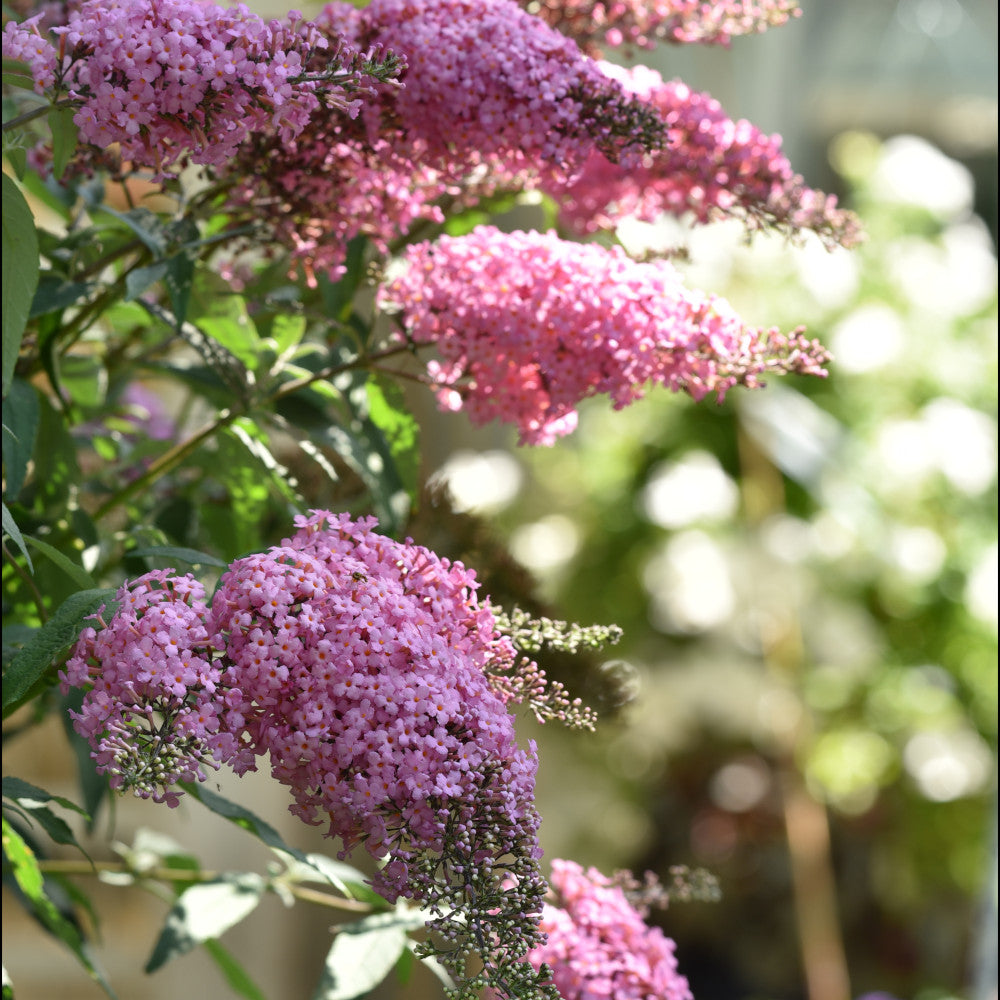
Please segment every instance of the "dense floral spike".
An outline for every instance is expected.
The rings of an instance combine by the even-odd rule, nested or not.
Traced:
[[[411,543],[399,543],[373,532],[374,521],[317,511],[296,520],[299,531],[271,551],[237,560],[224,575],[212,603],[213,640],[230,664],[221,679],[232,695],[225,723],[259,754],[270,753],[272,774],[293,790],[293,811],[308,823],[322,823],[350,849],[359,843],[385,863],[373,882],[389,900],[402,895],[418,899],[436,913],[428,946],[471,991],[486,982],[501,986],[508,977],[535,984],[539,977],[519,959],[540,939],[536,925],[545,885],[538,872],[537,817],[533,804],[536,752],[519,750],[505,703],[492,689],[483,668],[510,644],[496,632],[491,611],[475,601],[475,574]],[[465,967],[472,951],[486,964],[482,979]]]
[[[236,740],[223,724],[226,696],[220,685],[220,667],[210,643],[203,587],[190,576],[177,577],[170,570],[150,572],[124,585],[116,594],[117,608],[107,621],[97,615],[98,629],[85,627],[60,679],[64,693],[71,687],[87,689],[80,712],[72,712],[75,730],[90,742],[99,773],[109,773],[111,788],[132,789],[136,795],[176,805],[178,796],[172,788],[178,781],[205,780],[205,766],[217,768],[221,762],[230,762],[239,754]]]
[[[732,37],[763,31],[770,27],[780,26],[801,13],[795,0],[717,0],[709,3],[702,0],[524,0],[526,6],[593,54],[599,54],[602,48],[620,46],[650,48],[658,41],[681,43],[712,43],[728,45]]]
[[[241,143],[253,132],[271,132],[283,143],[295,137],[317,111],[355,117],[361,105],[360,92],[371,92],[369,73],[391,72],[393,67],[377,67],[366,57],[337,43],[295,14],[283,23],[265,22],[242,5],[228,8],[190,0],[93,0],[69,11],[66,24],[51,29],[58,39],[54,46],[40,32],[43,13],[19,25],[11,22],[3,30],[3,56],[28,63],[40,93],[80,107],[74,118],[83,141],[103,150],[117,143],[123,160],[166,174],[178,171],[188,157],[193,163],[221,166],[230,160]]]
[[[434,344],[443,360],[430,362],[428,371],[442,409],[465,409],[475,424],[497,419],[517,425],[522,443],[547,444],[576,428],[576,407],[583,398],[606,393],[619,409],[641,397],[648,384],[660,384],[699,398],[713,391],[721,398],[733,385],[757,386],[764,372],[824,373],[825,350],[797,333],[787,336],[746,326],[724,301],[685,289],[669,262],[637,263],[619,249],[562,241],[552,234],[505,232],[481,226],[468,235],[409,247],[405,272],[381,291],[382,306],[398,309],[400,326],[413,344]]]
[[[695,92],[679,81],[665,82],[657,72],[641,66],[628,71],[606,63],[602,67],[659,112],[671,138],[666,147],[646,157],[641,166],[626,170],[595,152],[582,172],[569,184],[551,188],[560,202],[563,222],[582,233],[613,227],[621,218],[632,216],[651,222],[660,214],[689,215],[700,223],[731,216],[743,220],[750,230],[771,228],[790,236],[810,229],[828,245],[854,246],[860,240],[860,227],[854,214],[837,207],[836,198],[808,188],[781,151],[780,137],[764,135],[748,121],[731,121],[717,102],[705,93]]]
[[[572,42],[517,7],[513,0],[374,0],[364,11],[364,23],[375,39],[406,57],[408,69],[394,107],[406,131],[423,139],[428,157],[450,164],[455,156],[486,156],[519,152],[526,160],[572,169],[596,146],[613,160],[642,152],[663,139],[654,117],[647,115]]]
[[[661,147],[666,135],[656,110],[630,95],[569,40],[506,0],[376,0],[361,11],[340,3],[328,5],[317,20],[331,38],[345,38],[358,47],[381,45],[406,61],[402,87],[385,87],[357,120],[315,118],[292,143],[265,138],[244,147],[232,167],[233,201],[267,220],[277,241],[289,247],[308,270],[336,273],[352,236],[366,234],[383,250],[420,220],[443,221],[440,205],[475,199],[501,186],[537,186],[541,175],[563,183],[596,149],[613,162],[638,163],[643,151]]]
[[[575,862],[554,860],[552,864],[551,885],[555,898],[554,904],[545,904],[541,925],[548,937],[545,943],[534,948],[528,958],[539,968],[544,962],[552,968],[554,981],[563,1000],[595,1000],[600,997],[622,1000],[693,1000],[687,981],[678,971],[673,942],[658,928],[646,926],[640,911],[633,907],[620,887],[593,868],[585,871]]]

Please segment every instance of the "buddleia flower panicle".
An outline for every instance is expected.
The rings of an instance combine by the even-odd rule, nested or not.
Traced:
[[[525,4],[551,25],[578,42],[582,48],[597,56],[605,48],[652,48],[659,41],[683,44],[697,43],[728,45],[734,36],[756,33],[781,25],[801,13],[795,0],[663,0],[524,0]]]
[[[175,174],[188,162],[220,168],[231,160],[242,143],[253,133],[272,133],[279,142],[290,142],[316,114],[356,117],[364,96],[372,91],[371,75],[382,76],[384,68],[337,40],[332,40],[295,12],[283,21],[265,21],[242,5],[227,8],[193,0],[94,0],[69,8],[65,22],[46,31],[44,12],[19,24],[9,21],[3,32],[3,58],[25,61],[34,77],[36,92],[78,109],[73,117],[82,142],[77,158],[85,164],[89,146],[98,152],[117,145],[121,159],[163,177]]]
[[[591,396],[608,395],[617,410],[642,397],[649,385],[661,385],[699,399],[712,392],[720,401],[733,386],[759,387],[765,373],[825,374],[826,350],[797,331],[787,334],[747,326],[724,300],[686,289],[669,261],[637,262],[620,249],[563,241],[553,233],[505,232],[482,225],[467,235],[413,245],[405,251],[406,270],[380,291],[380,306],[395,313],[403,338],[414,345],[433,344],[440,359],[428,362],[427,374],[442,410],[464,410],[475,425],[497,420],[517,426],[522,444],[549,444],[576,428],[578,403]]]
[[[374,532],[376,520],[316,510],[295,519],[297,531],[271,550],[237,559],[227,568],[208,607],[200,583],[167,569],[147,574],[120,587],[116,606],[84,630],[61,676],[62,687],[86,691],[73,725],[90,743],[99,772],[110,774],[112,786],[176,805],[178,782],[205,779],[205,768],[227,764],[242,775],[267,755],[272,775],[292,790],[292,813],[343,841],[342,857],[360,845],[382,864],[371,883],[390,902],[403,896],[420,902],[431,913],[423,953],[436,955],[460,984],[455,996],[470,1000],[487,984],[504,996],[558,1000],[524,956],[544,939],[538,925],[546,884],[539,871],[538,814],[533,803],[537,750],[518,747],[508,706],[484,669],[512,649],[487,604],[478,602],[475,573],[407,540],[399,542]]]
[[[529,959],[538,969],[547,964],[552,970],[553,980],[563,1000],[592,1000],[597,997],[622,1000],[693,1000],[687,980],[678,970],[674,944],[659,928],[645,924],[642,911],[631,904],[622,887],[593,868],[586,870],[574,862],[556,859],[552,862],[550,902],[545,904],[541,925],[548,939],[530,952]]]
[[[694,91],[681,81],[666,82],[656,71],[640,66],[628,69],[601,62],[602,69],[659,115],[669,137],[666,144],[625,168],[597,152],[591,155],[582,171],[564,183],[549,184],[548,189],[560,203],[560,219],[565,225],[581,234],[614,228],[622,219],[631,218],[652,222],[664,213],[705,223],[726,218],[740,219],[749,231],[770,230],[795,239],[811,231],[829,248],[855,246],[863,239],[858,217],[839,206],[835,197],[810,188],[792,168],[782,149],[780,136],[766,135],[746,120],[731,120],[717,100],[707,94]]]

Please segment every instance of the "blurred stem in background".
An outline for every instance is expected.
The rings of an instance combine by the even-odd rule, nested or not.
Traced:
[[[770,735],[779,754],[777,766],[791,873],[795,913],[802,963],[809,1000],[850,1000],[852,995],[838,909],[836,881],[832,859],[829,821],[826,806],[809,793],[798,759],[804,751],[808,715],[801,710],[796,724],[773,728]],[[757,607],[762,664],[777,684],[799,691],[805,668],[800,618],[793,597],[781,607]],[[748,528],[756,532],[772,516],[786,513],[784,481],[780,472],[742,426],[738,432],[741,494]]]

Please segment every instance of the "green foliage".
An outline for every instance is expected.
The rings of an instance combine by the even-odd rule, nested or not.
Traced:
[[[50,683],[52,665],[62,651],[76,640],[86,619],[103,606],[108,614],[113,613],[113,589],[86,589],[72,594],[32,636],[15,655],[3,677],[3,706],[4,716],[21,705],[24,699],[32,696],[37,685]]]
[[[2,326],[2,394],[6,397],[11,385],[24,331],[39,275],[38,245],[33,218],[25,198],[12,178],[4,174],[2,180],[2,274],[3,291]]]

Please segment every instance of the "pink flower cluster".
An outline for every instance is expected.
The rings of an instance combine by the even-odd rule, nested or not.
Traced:
[[[529,961],[538,968],[544,963],[552,967],[554,984],[564,1000],[693,1000],[687,981],[678,971],[673,944],[660,929],[646,925],[641,912],[632,906],[622,889],[595,869],[584,870],[573,861],[553,860],[550,883],[557,902],[544,905],[541,926],[548,940],[530,951]]]
[[[536,753],[518,748],[506,698],[492,687],[488,671],[493,660],[508,661],[514,654],[488,606],[477,603],[474,573],[410,542],[399,543],[373,532],[375,521],[316,511],[296,519],[297,532],[270,551],[236,560],[224,575],[208,608],[200,584],[166,571],[150,573],[120,588],[117,611],[85,630],[61,678],[63,686],[87,689],[75,726],[90,742],[99,771],[111,774],[112,785],[176,805],[175,782],[205,778],[204,765],[229,764],[239,774],[255,768],[257,756],[269,754],[272,774],[293,791],[292,812],[343,841],[345,854],[360,843],[376,858],[387,860],[372,882],[390,901],[401,895],[418,899],[436,914],[429,927],[448,945],[439,957],[461,980],[467,953],[477,950],[485,967],[483,982],[535,983],[539,976],[522,958],[541,938],[536,925],[546,887],[538,869],[538,816],[533,803]]]
[[[243,5],[225,8],[195,0],[91,0],[69,11],[67,23],[51,30],[58,40],[54,46],[39,30],[42,14],[19,24],[10,22],[3,31],[3,57],[28,63],[38,91],[80,106],[74,118],[83,141],[102,149],[119,143],[123,160],[164,173],[178,170],[188,156],[194,163],[220,166],[228,161],[248,135],[261,131],[273,132],[280,141],[289,141],[321,109],[356,116],[361,103],[356,91],[367,88],[359,54],[342,47],[295,14],[284,23],[264,21]]]
[[[243,696],[226,721],[260,753],[269,752],[273,775],[291,788],[297,802],[292,810],[308,823],[323,821],[348,847],[361,841],[376,858],[390,853],[396,863],[381,870],[379,885],[395,894],[408,882],[406,863],[421,851],[442,851],[453,816],[441,804],[473,799],[483,785],[496,784],[497,809],[516,828],[532,798],[536,757],[516,748],[511,717],[483,670],[505,641],[496,635],[492,613],[475,602],[475,576],[459,564],[452,565],[419,546],[399,543],[371,531],[375,521],[317,512],[297,520],[298,532],[275,549],[235,561],[224,576],[211,604],[214,641],[228,664],[222,683]]]
[[[394,107],[405,132],[419,138],[430,160],[451,166],[457,154],[464,166],[473,158],[520,154],[526,162],[573,170],[595,146],[615,161],[628,154],[636,155],[659,140],[652,116],[637,117],[638,106],[569,40],[509,0],[374,0],[363,12],[364,29],[376,40],[404,56],[408,67]]]
[[[405,272],[381,291],[381,306],[396,309],[404,335],[414,344],[434,344],[442,360],[429,363],[428,372],[442,409],[464,409],[476,425],[495,419],[518,426],[521,443],[548,444],[575,429],[579,401],[603,393],[620,409],[642,396],[648,384],[660,384],[698,399],[713,391],[721,398],[736,383],[754,388],[765,371],[823,374],[824,350],[797,333],[787,336],[746,326],[724,301],[683,288],[676,270],[666,261],[638,263],[619,249],[562,241],[553,234],[522,232],[506,234],[492,227],[479,227],[469,235],[418,244],[407,249]]]
[[[582,47],[597,55],[603,47],[631,46],[650,48],[659,40],[678,43],[712,43],[728,45],[733,36],[759,32],[786,23],[789,18],[801,14],[796,0],[667,0],[538,0],[530,5],[547,22],[578,42]]]
[[[406,61],[402,87],[384,87],[356,121],[316,117],[292,143],[273,139],[247,146],[232,166],[232,201],[258,217],[263,212],[278,242],[290,248],[307,271],[337,272],[349,240],[358,233],[371,237],[382,251],[420,220],[443,221],[441,206],[474,199],[502,185],[537,185],[539,174],[565,180],[598,148],[609,161],[637,163],[643,150],[660,146],[665,135],[658,115],[605,74],[569,40],[509,0],[376,0],[360,11],[344,3],[329,4],[317,20],[331,38],[346,38],[360,48],[380,44]]]
[[[746,120],[731,121],[718,102],[705,93],[694,92],[680,81],[666,82],[654,71],[641,66],[630,71],[606,63],[601,66],[659,113],[670,138],[666,146],[647,156],[642,164],[627,171],[595,151],[582,172],[568,184],[551,189],[559,199],[563,221],[580,233],[611,227],[628,215],[652,222],[660,212],[680,216],[687,213],[700,223],[727,217],[741,218],[750,229],[772,228],[791,236],[803,230],[814,230],[827,245],[853,246],[861,239],[856,216],[838,207],[836,198],[808,188],[781,151],[781,137],[764,135]]]
[[[64,694],[70,687],[88,689],[80,713],[72,713],[76,730],[90,742],[99,773],[109,773],[112,788],[132,788],[136,795],[177,805],[178,794],[171,787],[179,781],[205,780],[205,765],[217,768],[238,753],[237,739],[224,724],[224,693],[220,688],[220,666],[215,659],[206,622],[208,615],[203,587],[190,576],[172,576],[170,571],[154,571],[123,585],[116,594],[117,608],[106,622],[98,615],[99,628],[85,627],[61,677]]]

